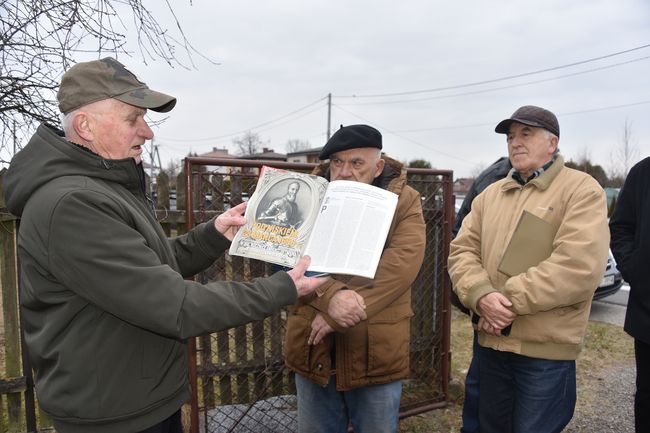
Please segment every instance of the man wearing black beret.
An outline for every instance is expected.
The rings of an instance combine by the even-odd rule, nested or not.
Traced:
[[[320,154],[320,160],[330,159],[316,168],[313,173],[334,180],[346,180],[367,183],[399,195],[397,207],[374,280],[353,276],[333,275],[331,280],[320,287],[311,302],[291,307],[285,343],[286,365],[295,372],[298,401],[298,431],[314,433],[346,433],[350,424],[356,433],[397,433],[402,380],[409,376],[409,351],[411,304],[411,285],[418,273],[423,259],[425,243],[425,226],[418,192],[406,185],[406,168],[399,162],[382,155],[382,137],[379,131],[367,125],[350,125],[339,129],[324,146]]]

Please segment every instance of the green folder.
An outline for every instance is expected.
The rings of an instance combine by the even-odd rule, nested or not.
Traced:
[[[555,231],[551,224],[527,211],[524,211],[518,223],[498,268],[499,271],[509,276],[514,276],[525,272],[530,268],[536,266],[541,262],[545,260],[551,255],[553,248],[553,242],[555,235]]]

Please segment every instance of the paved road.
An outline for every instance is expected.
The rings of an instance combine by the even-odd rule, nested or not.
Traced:
[[[590,316],[590,320],[595,321],[599,321],[617,325],[623,326],[624,322],[625,313],[627,305],[629,293],[629,286],[625,283],[621,289],[621,290],[614,294],[597,301],[593,301],[592,308]]]

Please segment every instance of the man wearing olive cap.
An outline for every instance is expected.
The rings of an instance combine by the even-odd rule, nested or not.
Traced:
[[[474,199],[470,213],[465,217],[458,235],[452,240],[448,264],[454,290],[463,304],[478,318],[479,402],[479,424],[481,433],[560,433],[572,418],[576,400],[575,361],[582,347],[593,295],[602,277],[608,254],[607,206],[603,188],[589,175],[566,167],[558,149],[560,129],[556,116],[548,110],[535,106],[524,106],[496,126],[495,131],[507,135],[508,156],[513,168],[505,178],[492,184]]]
[[[409,377],[409,354],[411,303],[411,285],[417,276],[424,256],[425,230],[419,193],[406,184],[406,169],[401,163],[381,154],[382,136],[376,129],[366,125],[351,125],[339,129],[326,144],[319,155],[321,160],[329,160],[316,168],[313,173],[331,180],[345,180],[366,183],[398,194],[398,204],[374,279],[355,276],[333,275],[331,281],[320,287],[313,299],[305,299],[290,310],[285,341],[285,357],[287,366],[295,372],[298,403],[298,431],[302,433],[347,433],[349,423],[356,433],[397,433],[402,380]]]
[[[208,267],[228,248],[235,230],[244,223],[245,203],[175,239],[166,238],[146,195],[141,158],[143,143],[154,135],[144,118],[147,109],[163,112],[173,109],[176,98],[150,89],[115,59],[109,58],[76,64],[63,75],[58,95],[59,107],[63,115],[63,131],[44,124],[40,126],[26,147],[15,155],[3,182],[8,210],[21,218],[17,244],[21,267],[21,307],[25,338],[35,378],[39,406],[51,416],[59,433],[109,433],[122,432],[181,433],[180,406],[189,399],[187,338],[258,320],[312,292],[324,280],[302,276],[310,260],[303,258],[295,269],[249,283],[221,282],[202,284],[184,279]]]

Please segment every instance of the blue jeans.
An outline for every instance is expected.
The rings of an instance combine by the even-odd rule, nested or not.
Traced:
[[[399,409],[402,387],[402,381],[397,381],[380,385],[373,385],[342,392],[336,390],[335,377],[332,377],[327,386],[323,387],[297,374],[295,378],[298,402],[298,432],[303,433],[346,433],[350,422],[356,433],[397,433],[399,423]]]
[[[532,358],[508,352],[502,352],[479,346],[480,371],[479,376],[479,420],[481,433],[560,433],[572,418],[576,400],[576,384],[575,361],[563,361]]]
[[[461,433],[479,433],[479,371],[480,365],[478,353],[479,348],[478,341],[478,333],[474,330],[473,343],[473,349],[472,358],[467,373],[465,381],[465,392],[462,416],[462,422]]]

